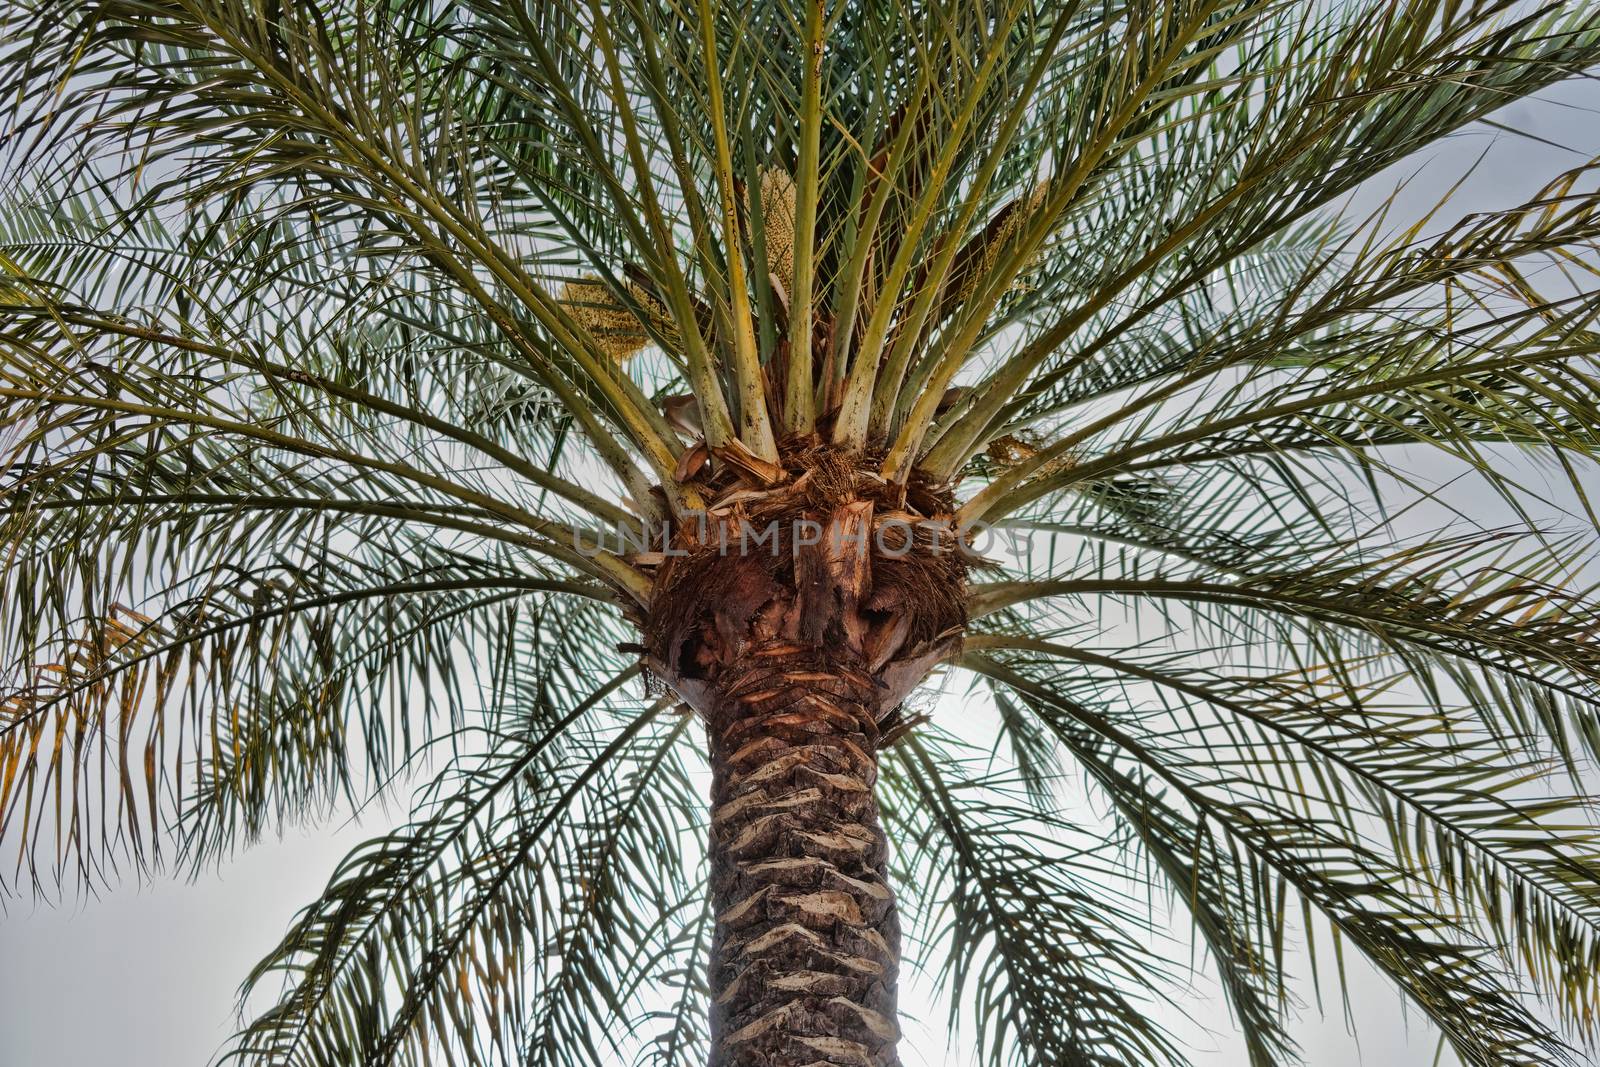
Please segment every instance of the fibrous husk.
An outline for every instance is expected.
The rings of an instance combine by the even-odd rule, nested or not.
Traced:
[[[953,649],[965,624],[965,577],[974,560],[955,525],[949,491],[916,475],[904,486],[877,475],[875,459],[808,440],[781,442],[776,476],[757,479],[734,463],[696,464],[692,476],[710,505],[702,523],[685,523],[673,535],[673,548],[658,571],[645,631],[654,670],[697,708],[716,693],[720,677],[751,648],[783,639],[822,651],[833,664],[853,664],[875,679],[885,701],[880,711],[887,714],[936,662]],[[740,540],[745,531],[774,531],[769,541]]]

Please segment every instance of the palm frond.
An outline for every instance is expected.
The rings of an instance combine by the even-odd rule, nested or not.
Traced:
[[[1285,944],[1323,929],[1379,964],[1475,1067],[1577,1060],[1600,1010],[1600,854],[1586,777],[1600,750],[1592,473],[1600,456],[1599,189],[1593,160],[1555,177],[1527,201],[1454,221],[1344,217],[1336,201],[1512,102],[1600,66],[1600,17],[1580,5],[1506,0],[898,3],[420,0],[15,0],[0,34],[0,602],[0,838],[19,847],[7,890],[209,865],[264,833],[422,781],[407,825],[356,850],[250,980],[246,1006],[284,986],[228,1053],[247,1063],[686,1063],[703,1059],[707,909],[688,717],[624,698],[655,583],[649,533],[703,512],[701,468],[768,470],[797,446],[848,451],[887,488],[948,487],[958,521],[1034,537],[970,589],[967,664],[995,700],[994,752],[924,726],[885,749],[880,786],[917,949],[989,1063],[1145,1064],[1183,1059],[1147,1002],[1177,996],[1154,917],[1114,887],[1162,883],[1214,965],[1255,1067],[1293,1064]],[[1398,520],[1444,498],[1413,469],[1418,454],[1477,481],[1511,518],[1410,537]],[[1062,781],[1078,772],[1097,803],[1065,805]]]

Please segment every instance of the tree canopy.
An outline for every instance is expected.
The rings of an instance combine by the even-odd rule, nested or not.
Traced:
[[[974,572],[966,640],[952,670],[996,709],[992,754],[911,700],[878,781],[915,966],[933,973],[986,1063],[1146,1065],[1185,1058],[1148,1005],[1183,995],[1144,903],[1107,886],[1156,886],[1218,976],[1254,1067],[1296,1063],[1285,945],[1307,936],[1374,962],[1474,1066],[1581,1062],[1600,1009],[1600,854],[1587,772],[1600,746],[1600,654],[1591,481],[1600,435],[1596,161],[1495,212],[1396,227],[1340,211],[1351,190],[1501,107],[1600,63],[1600,16],[1577,4],[1235,0],[665,3],[654,0],[13,0],[0,27],[0,604],[0,829],[7,889],[44,891],[136,873],[202,870],[280,827],[419,782],[404,823],[351,853],[246,984],[278,997],[229,1047],[245,1063],[609,1062],[628,1041],[657,1065],[703,1061],[705,903],[700,731],[641,670],[632,622],[650,605],[649,553],[585,550],[602,530],[641,532],[708,506],[687,474],[709,458],[759,472],[786,439],[810,434],[869,456],[884,480],[950,483],[963,520],[1030,543]],[[1409,534],[1397,517],[1435,500],[1418,458],[1475,480],[1515,521]]]

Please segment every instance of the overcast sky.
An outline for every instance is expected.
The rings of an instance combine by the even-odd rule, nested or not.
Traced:
[[[126,885],[95,900],[51,910],[12,901],[0,923],[0,1067],[174,1067],[204,1064],[230,1032],[237,981],[278,939],[294,912],[319,891],[337,859],[359,841],[404,818],[402,811],[372,812],[364,826],[324,827],[259,847],[199,882]],[[1356,209],[1379,202],[1399,178],[1426,164],[1397,203],[1398,216],[1416,217],[1487,150],[1448,215],[1508,205],[1533,192],[1556,173],[1600,153],[1600,88],[1591,83],[1563,85],[1534,101],[1516,103],[1494,116],[1502,124],[1572,150],[1482,127],[1459,136],[1363,190]],[[1352,1011],[1361,1039],[1352,1037],[1332,985],[1325,1018],[1309,1009],[1296,1029],[1311,1067],[1429,1065],[1438,1036],[1414,1014],[1408,1024],[1392,986],[1359,966],[1352,971]],[[943,1019],[913,982],[903,995],[908,1016],[902,1055],[908,1067],[963,1062],[958,1051],[949,1053]],[[1221,1000],[1201,999],[1188,1007],[1201,1016],[1186,1032],[1204,1024],[1217,1031],[1195,1067],[1234,1067],[1243,1061]],[[1470,495],[1459,501],[1477,521],[1492,527],[1503,517]],[[959,716],[962,696],[951,694],[939,706]]]

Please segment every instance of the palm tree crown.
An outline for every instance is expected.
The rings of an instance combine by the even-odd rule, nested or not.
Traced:
[[[606,1063],[892,1064],[896,968],[930,972],[987,1063],[1142,1065],[1185,1061],[1155,1004],[1184,984],[1141,891],[1158,888],[1218,980],[1255,1067],[1296,1063],[1285,944],[1304,937],[1371,960],[1472,1065],[1582,1062],[1600,1012],[1600,847],[1583,775],[1600,748],[1600,605],[1584,578],[1598,524],[1584,491],[1600,448],[1596,169],[1584,164],[1501,211],[1400,229],[1337,208],[1357,185],[1496,109],[1600,63],[1600,17],[1578,4],[1238,0],[658,3],[653,0],[14,0],[0,32],[0,130],[9,178],[0,235],[0,807],[9,890],[101,883],[119,871],[201,870],[286,824],[418,782],[408,821],[354,851],[246,983],[261,1010],[228,1048],[245,1063]],[[1489,488],[1519,520],[1413,537],[1395,517],[1430,501],[1418,457]],[[936,669],[988,693],[987,750],[915,687]],[[778,526],[773,553],[712,551],[715,532]],[[1579,503],[1561,529],[1535,518],[1549,485]],[[781,937],[814,945],[788,960],[746,961]]]

